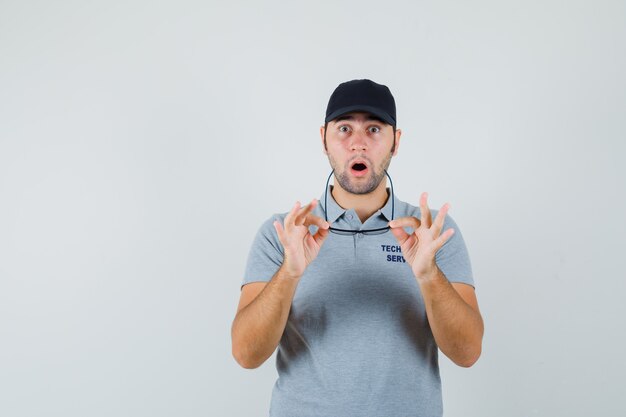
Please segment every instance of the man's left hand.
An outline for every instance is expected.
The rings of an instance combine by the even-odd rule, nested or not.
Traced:
[[[412,216],[395,219],[389,222],[392,232],[400,244],[403,255],[410,265],[415,276],[419,283],[425,282],[431,279],[436,279],[438,268],[435,261],[435,256],[437,252],[454,233],[454,229],[450,228],[441,234],[445,217],[450,207],[448,203],[444,204],[438,213],[433,223],[427,201],[428,194],[423,192],[420,199],[421,220]],[[410,227],[414,229],[412,234],[405,233],[404,227]]]

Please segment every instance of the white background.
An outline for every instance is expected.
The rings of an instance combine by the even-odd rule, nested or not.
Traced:
[[[389,168],[399,198],[416,204],[421,191],[428,191],[435,209],[447,201],[468,245],[486,328],[482,357],[474,367],[463,370],[441,356],[446,416],[622,416],[626,342],[624,334],[626,172],[621,163],[626,149],[626,4],[622,1],[453,1],[375,2],[55,1],[5,1],[0,1],[0,416],[266,416],[275,375],[274,356],[257,370],[240,369],[230,354],[230,330],[248,249],[259,225],[272,214],[321,195],[329,169],[318,134],[330,92],[341,82],[364,77],[388,85],[396,97],[399,127],[404,130],[400,151]]]

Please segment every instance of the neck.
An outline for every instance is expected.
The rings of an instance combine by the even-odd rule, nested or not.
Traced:
[[[336,179],[332,188],[332,195],[338,205],[345,209],[354,209],[362,222],[368,219],[374,213],[385,205],[389,196],[386,189],[386,177],[380,183],[376,189],[369,193],[365,194],[354,194],[349,192],[342,188]]]

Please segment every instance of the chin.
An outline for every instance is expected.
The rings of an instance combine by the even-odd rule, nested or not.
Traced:
[[[371,182],[371,178],[364,179],[363,178],[363,182],[356,183],[351,181],[348,188],[344,187],[349,192],[353,194],[361,195],[368,194],[374,191],[378,186],[373,186]]]

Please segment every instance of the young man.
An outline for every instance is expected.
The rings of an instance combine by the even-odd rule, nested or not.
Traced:
[[[462,237],[455,223],[447,214],[449,204],[430,214],[426,193],[422,193],[419,208],[400,201],[386,185],[387,168],[399,149],[401,130],[396,128],[395,100],[387,87],[368,80],[353,80],[339,85],[330,97],[325,122],[320,131],[323,147],[333,170],[334,186],[327,185],[322,197],[303,207],[297,202],[289,212],[275,215],[261,226],[249,254],[238,310],[232,326],[232,348],[235,359],[244,368],[258,368],[278,346],[277,363],[278,377],[272,395],[270,416],[442,416],[441,387],[438,364],[438,348],[459,366],[470,367],[480,356],[483,332],[483,324],[475,295],[469,257]]]

